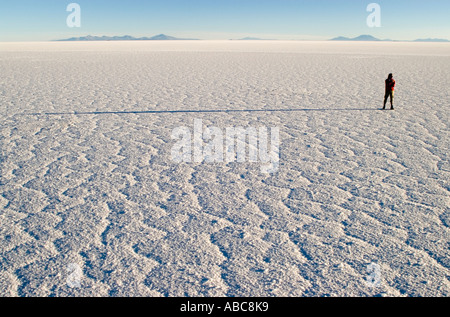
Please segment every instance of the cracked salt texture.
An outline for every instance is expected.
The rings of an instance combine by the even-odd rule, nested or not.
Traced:
[[[169,43],[0,43],[0,280],[0,296],[377,296],[450,296],[449,227],[449,125],[450,47],[446,44],[402,43],[256,42],[187,42]],[[182,126],[192,127],[195,119],[201,119],[206,127],[280,127],[280,166],[277,174],[262,174],[258,163],[175,164],[171,161],[172,129]],[[397,80],[396,112],[377,111],[382,105],[385,77],[392,72]],[[380,266],[381,287],[368,287],[366,280],[371,262]],[[72,263],[82,268],[80,287],[67,286],[68,268]]]

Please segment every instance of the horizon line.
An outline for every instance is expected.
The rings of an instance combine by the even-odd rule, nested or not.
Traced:
[[[437,38],[433,37],[410,39],[412,40],[400,39],[393,39],[385,38],[381,39],[369,34],[364,34],[354,37],[340,36],[324,39],[315,38],[317,39],[295,38],[286,39],[274,38],[260,38],[256,36],[248,36],[241,38],[215,39],[187,38],[180,38],[162,33],[151,36],[143,36],[137,37],[129,34],[121,35],[87,35],[73,36],[69,38],[60,39],[38,40],[8,40],[4,41],[0,40],[0,43],[15,43],[38,42],[98,42],[127,41],[127,42],[136,41],[205,41],[285,41],[323,42],[329,41],[342,42],[348,41],[355,42],[420,42],[449,43],[450,40],[446,38]],[[90,37],[95,38],[92,40],[85,40],[82,38],[88,38]],[[158,37],[167,37],[159,40]],[[366,37],[368,39],[361,39]],[[128,37],[130,39],[124,39]]]

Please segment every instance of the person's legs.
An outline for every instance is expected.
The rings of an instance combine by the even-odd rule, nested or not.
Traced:
[[[394,109],[394,91],[391,91],[390,93],[390,97],[391,109]]]
[[[388,99],[390,95],[387,91],[385,94],[384,100],[383,111],[386,107],[386,104]]]

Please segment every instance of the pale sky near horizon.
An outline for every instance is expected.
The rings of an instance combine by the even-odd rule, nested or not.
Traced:
[[[369,34],[382,39],[411,40],[422,38],[441,38],[450,39],[450,0],[380,0],[376,1],[352,0],[170,0],[156,1],[130,0],[126,1],[106,0],[12,0],[0,0],[0,41],[44,41],[90,35],[114,35],[151,36],[162,33],[173,36],[216,40],[247,37],[256,37],[274,39],[324,40],[339,36],[355,37],[362,34]],[[70,13],[66,11],[67,5],[74,2],[79,4],[81,9],[81,27],[69,28],[65,21]],[[381,27],[370,28],[366,22],[368,16],[367,7],[370,3],[378,3],[381,8]]]

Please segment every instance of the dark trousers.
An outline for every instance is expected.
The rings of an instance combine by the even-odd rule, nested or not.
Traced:
[[[385,108],[388,98],[390,98],[391,107],[393,107],[394,97],[394,92],[393,90],[391,91],[386,91],[386,92],[384,100],[384,106]]]

